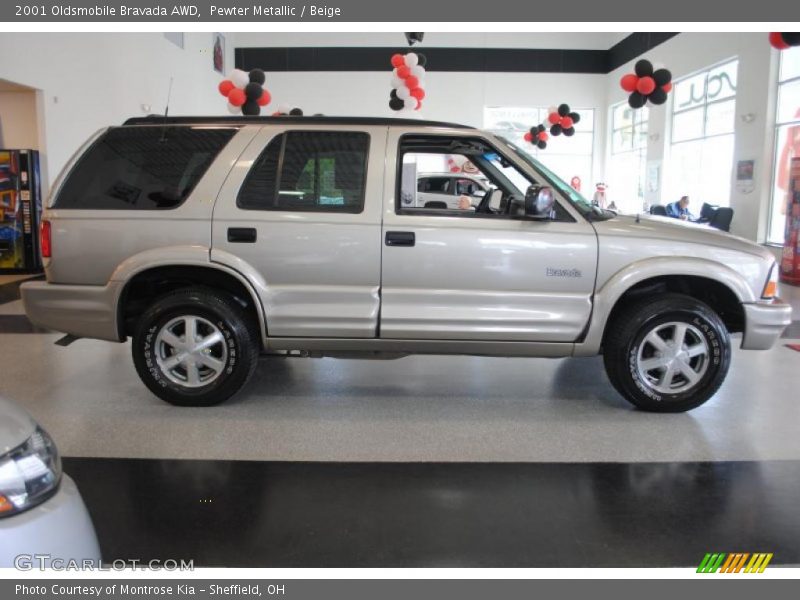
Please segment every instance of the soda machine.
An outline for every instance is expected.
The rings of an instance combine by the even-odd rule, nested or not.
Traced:
[[[33,150],[0,150],[0,273],[36,273],[42,270],[39,248],[39,225],[42,206],[40,187],[39,156],[38,152]]]

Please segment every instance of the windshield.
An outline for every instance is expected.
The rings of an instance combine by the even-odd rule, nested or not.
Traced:
[[[515,156],[519,158],[543,176],[547,181],[551,185],[561,192],[580,213],[587,218],[599,219],[605,219],[610,218],[616,214],[612,212],[604,210],[594,205],[577,191],[562,180],[554,173],[539,161],[533,158],[521,149],[505,138],[501,136],[495,136],[505,144],[507,148],[513,152]]]

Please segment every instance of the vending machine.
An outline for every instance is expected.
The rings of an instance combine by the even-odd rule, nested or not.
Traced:
[[[0,273],[36,273],[42,270],[39,248],[39,226],[42,204],[40,186],[39,157],[37,150],[0,150]]]

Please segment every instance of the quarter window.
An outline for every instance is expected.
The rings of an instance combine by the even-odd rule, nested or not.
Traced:
[[[238,195],[237,204],[240,208],[251,210],[307,211],[328,212],[359,213],[363,211],[369,138],[369,134],[358,132],[328,132],[294,131],[278,135],[271,141],[253,165]]]

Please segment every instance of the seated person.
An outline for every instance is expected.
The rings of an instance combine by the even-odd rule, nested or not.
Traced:
[[[695,219],[688,209],[689,201],[689,196],[684,196],[679,199],[681,200],[665,205],[667,216],[683,220],[695,220]]]

